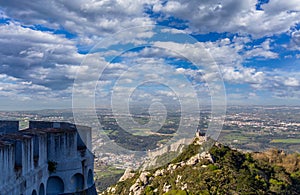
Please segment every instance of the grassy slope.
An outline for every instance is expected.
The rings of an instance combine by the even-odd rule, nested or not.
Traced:
[[[164,194],[163,189],[163,185],[171,185],[171,190],[167,194],[252,194],[300,194],[300,171],[297,157],[294,165],[294,169],[288,169],[281,164],[281,166],[275,161],[272,163],[267,157],[263,158],[257,157],[254,159],[252,154],[245,154],[221,145],[219,147],[215,146],[210,149],[210,152],[214,158],[215,162],[211,163],[207,161],[203,161],[193,166],[182,166],[161,176],[154,177],[145,187],[143,194],[151,195],[156,194]],[[116,185],[116,194],[129,194],[129,189],[135,182],[139,175],[138,172],[134,178],[121,182]],[[189,158],[198,152],[199,146],[195,145],[190,145],[184,152],[173,161],[173,163],[187,160]],[[154,169],[151,173],[153,175],[155,171]],[[178,181],[178,175],[180,178]],[[185,190],[184,186],[187,186]]]

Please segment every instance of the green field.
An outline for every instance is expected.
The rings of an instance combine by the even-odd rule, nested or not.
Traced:
[[[292,144],[296,144],[300,143],[300,139],[274,139],[270,142],[273,143],[283,143]]]
[[[95,180],[96,187],[98,192],[100,192],[104,190],[108,187],[116,183],[123,174],[125,170],[116,168],[111,166],[107,166],[103,165],[104,166],[95,166],[94,172],[95,172],[94,178]]]
[[[220,139],[220,140],[225,141],[233,142],[231,141],[236,140],[237,140],[242,143],[247,142],[250,140],[250,137],[244,136],[243,134],[237,133],[233,133],[229,134],[230,133],[223,135],[222,135]]]
[[[143,136],[151,134],[151,129],[147,128],[138,128],[140,129],[134,128],[136,129],[132,129],[131,132],[133,135],[138,135]]]
[[[124,170],[122,169],[118,169],[111,166],[105,166],[101,167],[95,167],[95,177],[98,179],[100,179],[104,177],[108,177],[114,175],[123,174],[124,172]]]

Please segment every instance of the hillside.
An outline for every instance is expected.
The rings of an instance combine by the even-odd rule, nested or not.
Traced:
[[[207,152],[199,152],[201,146],[195,141],[190,145],[175,159],[167,165],[154,170],[148,171],[127,172],[121,180],[116,185],[112,186],[102,193],[104,195],[118,194],[125,195],[131,194],[136,195],[144,194],[149,195],[161,194],[168,195],[185,195],[208,194],[300,194],[300,158],[298,154],[287,155],[280,151],[276,150],[271,150],[264,153],[243,153],[217,143]]]

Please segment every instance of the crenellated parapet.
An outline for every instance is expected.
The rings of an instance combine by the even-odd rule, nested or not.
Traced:
[[[71,123],[61,122],[29,121],[29,129],[19,130],[19,126],[18,121],[0,121],[0,168],[2,171],[0,179],[0,194],[14,194],[18,195],[22,194],[26,195],[39,194],[68,194],[78,192],[89,192],[89,194],[96,194],[93,177],[94,156],[88,149],[85,143],[91,143],[91,128],[83,126],[77,126]]]

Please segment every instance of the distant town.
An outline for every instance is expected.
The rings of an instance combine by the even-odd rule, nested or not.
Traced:
[[[229,106],[227,109],[226,118],[218,141],[231,147],[246,151],[261,151],[270,148],[276,148],[281,149],[288,153],[291,152],[300,152],[300,107],[294,106]],[[119,127],[114,115],[107,109],[97,109],[98,117],[103,129],[101,133],[107,134],[109,138],[122,146],[132,150],[138,149],[143,150],[147,150],[155,148],[176,133],[180,119],[180,113],[176,111],[169,112],[165,123],[159,131],[145,139],[140,140],[139,138],[149,135],[149,131],[136,131],[136,134],[133,136]],[[16,120],[20,121],[20,129],[27,127],[29,120],[58,121],[62,121],[74,123],[73,113],[71,109],[63,110],[51,110],[29,111],[0,111],[0,118],[3,120]],[[93,141],[93,152],[96,156],[95,163],[99,165],[103,164],[115,167],[121,169],[125,169],[128,167],[137,167],[142,163],[138,161],[133,161],[134,157],[132,154],[116,154],[108,152],[106,153],[99,149],[106,144],[99,134],[94,134]],[[204,133],[207,131],[211,113],[208,108],[201,111],[200,116],[200,121],[198,129]],[[149,113],[134,111],[131,115],[136,120],[141,123],[146,123],[149,118]],[[85,121],[85,125],[95,128],[96,126],[94,121]],[[199,115],[191,115],[191,118],[196,120]]]

